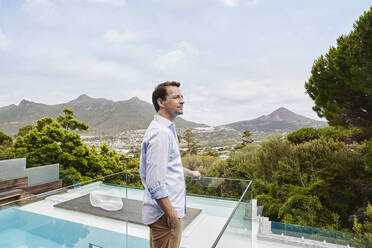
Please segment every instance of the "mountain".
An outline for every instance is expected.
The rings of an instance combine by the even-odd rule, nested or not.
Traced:
[[[297,114],[283,107],[276,110],[268,115],[264,115],[258,118],[250,120],[236,122],[220,126],[226,128],[231,128],[241,132],[241,131],[248,130],[253,132],[275,133],[277,130],[284,134],[297,130],[304,127],[309,127],[318,128],[327,126],[326,122],[314,120]]]
[[[64,108],[71,108],[75,113],[75,119],[86,122],[89,126],[88,133],[92,135],[116,135],[126,130],[141,129],[145,129],[151,121],[155,113],[153,105],[147,102],[143,101],[136,97],[123,101],[114,101],[101,98],[93,98],[83,94],[76,99],[66,103],[53,105],[49,105],[23,100],[17,105],[13,104],[5,107],[0,108],[0,130],[8,135],[12,135],[18,132],[19,128],[31,124],[44,117],[48,116],[54,118],[59,115],[61,115]],[[177,128],[184,128],[203,127],[207,125],[187,121],[178,117],[176,121]]]

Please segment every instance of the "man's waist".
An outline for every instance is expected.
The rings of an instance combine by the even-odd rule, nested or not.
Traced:
[[[164,214],[163,210],[157,205],[149,204],[145,204],[144,202],[142,210],[142,214],[149,216],[154,215],[155,217],[157,212],[158,213]],[[174,205],[172,204],[173,207],[176,212],[178,217],[181,218],[183,218],[185,214],[185,204],[181,205]]]
[[[166,196],[172,204],[176,205],[180,205],[184,204],[185,200],[185,196],[186,194],[185,189],[184,189],[179,192],[180,193],[174,194],[174,192],[170,191],[168,196]],[[146,194],[144,198],[144,202],[152,203],[157,204],[156,201],[156,199],[152,198],[151,193],[150,195],[149,191],[146,191]]]

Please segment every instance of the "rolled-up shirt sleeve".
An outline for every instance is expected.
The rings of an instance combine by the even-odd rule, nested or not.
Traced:
[[[168,133],[164,130],[160,130],[149,140],[146,152],[146,183],[149,191],[153,199],[160,199],[168,196],[168,192],[166,184],[166,178],[168,163],[168,158],[169,146],[170,142]]]

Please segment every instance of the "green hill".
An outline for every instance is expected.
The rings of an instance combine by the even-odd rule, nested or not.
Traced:
[[[221,126],[231,128],[241,132],[247,130],[254,132],[274,133],[279,130],[282,133],[289,133],[297,130],[301,128],[308,127],[318,128],[327,126],[326,122],[314,120],[294,113],[291,111],[283,107],[281,107],[274,111],[268,115],[264,115],[258,118],[250,120],[236,122],[228,124]]]
[[[31,124],[44,117],[48,116],[54,118],[59,115],[61,115],[64,108],[69,108],[73,110],[77,119],[86,122],[89,126],[89,130],[87,134],[94,135],[116,135],[123,131],[138,129],[145,129],[153,118],[155,111],[151,103],[143,101],[136,97],[123,101],[114,101],[101,98],[93,98],[86,95],[81,95],[76,99],[66,103],[53,105],[49,105],[23,100],[17,105],[13,104],[5,107],[0,108],[0,130],[8,135],[12,135],[18,132],[19,128]],[[202,127],[207,125],[187,121],[178,117],[176,121],[177,128],[183,128]]]

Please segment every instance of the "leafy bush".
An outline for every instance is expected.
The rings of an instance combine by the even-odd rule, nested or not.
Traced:
[[[361,142],[364,138],[363,132],[360,128],[350,127],[349,128],[329,126],[330,127],[321,128],[317,129],[313,128],[302,128],[287,135],[287,140],[293,144],[299,144],[307,142],[312,140],[321,138],[322,137],[328,139],[332,139],[337,141],[341,141],[345,143],[350,144],[354,142]]]

